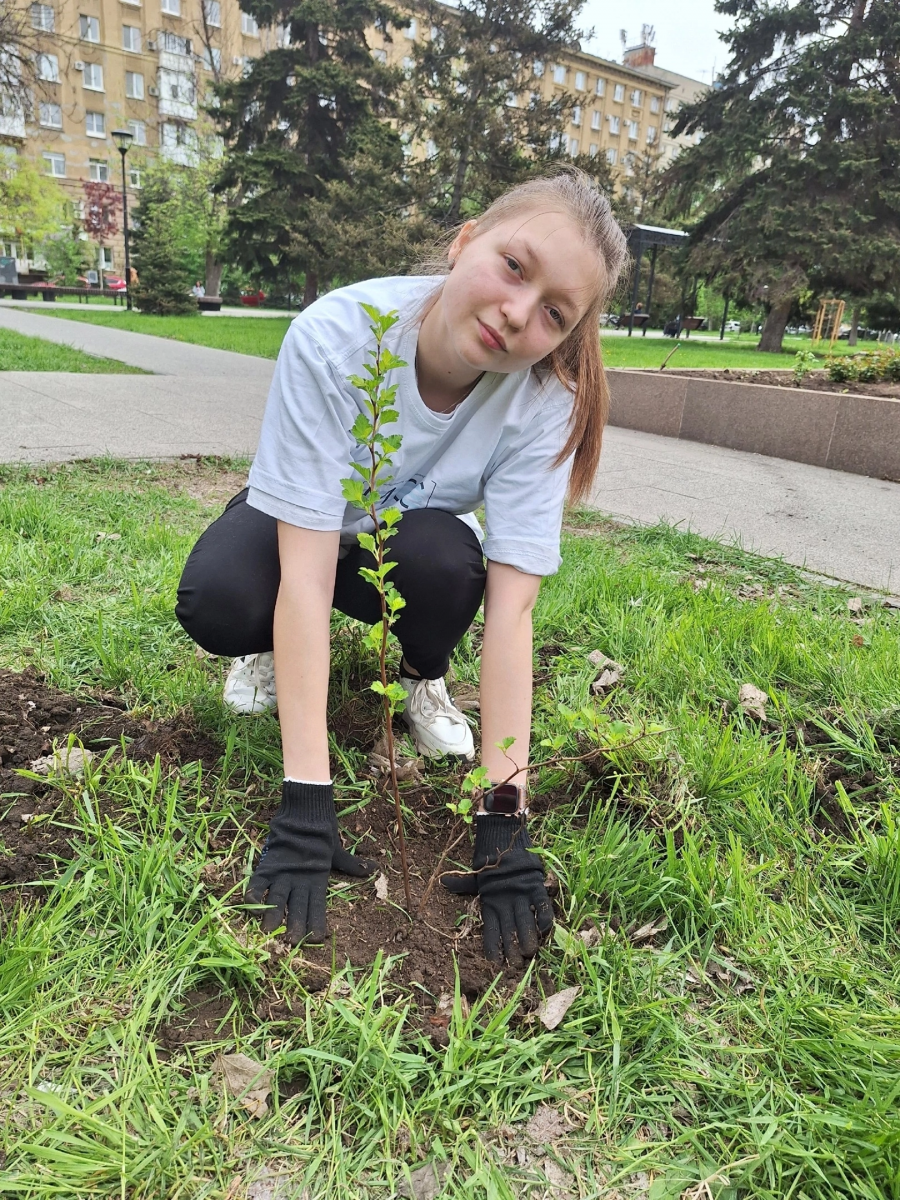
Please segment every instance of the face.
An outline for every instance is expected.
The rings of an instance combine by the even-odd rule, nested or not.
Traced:
[[[449,251],[452,268],[440,295],[445,353],[457,361],[446,364],[455,375],[460,369],[509,373],[525,370],[542,360],[571,333],[597,293],[602,280],[602,267],[595,251],[586,242],[577,224],[564,212],[539,210],[520,214],[480,233],[476,222],[467,223]]]

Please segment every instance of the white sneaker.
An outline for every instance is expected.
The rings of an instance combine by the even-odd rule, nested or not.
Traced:
[[[402,717],[411,732],[419,753],[429,757],[451,754],[470,759],[474,757],[474,745],[472,732],[462,712],[454,706],[448,693],[444,679],[417,679],[401,675],[400,682],[408,694]]]
[[[243,715],[258,714],[276,707],[277,701],[274,668],[274,655],[271,651],[235,658],[225,684],[223,699],[226,706],[232,710]]]

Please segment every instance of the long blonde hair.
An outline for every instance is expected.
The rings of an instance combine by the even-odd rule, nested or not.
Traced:
[[[537,208],[564,211],[576,222],[588,244],[593,246],[602,265],[597,292],[577,325],[546,359],[535,365],[536,370],[551,371],[575,395],[567,440],[553,465],[558,466],[574,453],[569,489],[569,503],[577,503],[587,497],[597,470],[609,408],[609,390],[603,366],[599,333],[599,319],[616,288],[628,256],[625,236],[613,215],[609,199],[583,171],[571,166],[514,186],[495,200],[477,220],[474,237],[501,223]],[[459,230],[454,229],[441,238],[415,269],[416,274],[444,274],[448,273],[447,250]],[[436,292],[424,311],[438,298]]]

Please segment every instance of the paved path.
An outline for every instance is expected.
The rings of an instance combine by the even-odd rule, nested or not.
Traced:
[[[869,587],[900,590],[900,484],[629,430],[610,427],[591,503],[602,511],[646,523],[664,520],[753,550]],[[53,461],[104,454],[133,458],[194,454],[249,455],[254,452],[274,362],[113,329],[0,309],[0,324],[159,372],[148,377],[0,371],[0,461]]]
[[[43,300],[30,298],[25,300],[0,299],[0,308],[31,310],[49,315],[52,311],[63,310],[100,312],[116,314],[123,314],[128,312],[127,307],[113,304],[88,303],[57,301],[52,302],[52,306]],[[262,309],[245,306],[224,306],[217,312],[201,311],[200,316],[204,318],[212,317],[233,316],[255,318],[294,318],[299,312],[274,309]]]

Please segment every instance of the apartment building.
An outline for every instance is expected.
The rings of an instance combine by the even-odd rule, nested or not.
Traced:
[[[183,165],[190,162],[202,100],[211,80],[240,72],[247,61],[263,51],[274,34],[261,33],[252,17],[240,11],[237,0],[48,0],[29,4],[28,15],[38,48],[35,90],[7,99],[0,114],[0,151],[24,154],[60,183],[76,213],[82,210],[84,181],[108,182],[121,187],[121,160],[110,133],[115,129],[128,129],[134,137],[127,157],[129,206],[138,200],[142,166],[152,154]],[[122,235],[100,250],[98,266],[110,271],[124,270]],[[24,248],[7,242],[0,250],[17,258],[23,271],[28,269]]]

